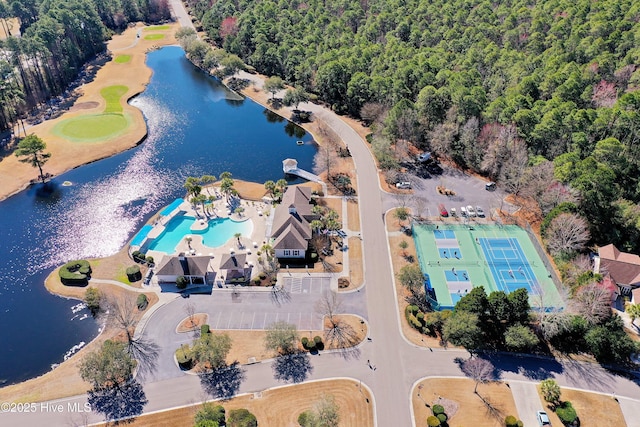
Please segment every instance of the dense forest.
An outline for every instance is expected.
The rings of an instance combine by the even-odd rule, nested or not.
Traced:
[[[166,0],[16,0],[10,1],[0,0],[0,23],[7,33],[11,32],[12,36],[0,41],[0,132],[9,128],[28,111],[51,98],[64,92],[70,83],[76,80],[86,62],[105,51],[105,42],[112,33],[126,28],[128,23],[143,20],[156,21],[169,18],[170,14]],[[19,30],[9,28],[9,18],[17,17],[20,24]]]
[[[485,0],[263,0],[186,0],[212,41],[266,75],[275,75],[318,96],[338,112],[365,119],[374,129],[373,147],[383,168],[393,169],[403,158],[404,145],[425,149],[492,178],[513,193],[538,199],[544,217],[564,202],[564,210],[589,221],[590,243],[614,243],[626,250],[640,250],[640,183],[637,172],[640,158],[640,3],[632,0],[507,0],[493,3]]]

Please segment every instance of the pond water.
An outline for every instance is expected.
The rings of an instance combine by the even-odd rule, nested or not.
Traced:
[[[72,259],[109,256],[122,248],[151,215],[184,193],[183,182],[186,177],[230,171],[235,178],[259,182],[283,178],[282,160],[288,157],[296,158],[301,168],[311,170],[316,148],[314,144],[296,145],[297,140],[311,141],[311,137],[298,127],[269,113],[261,106],[249,100],[228,100],[229,92],[215,80],[198,71],[187,61],[180,47],[168,47],[150,53],[147,61],[154,74],[145,92],[130,102],[143,111],[149,128],[148,140],[136,148],[101,161],[78,168],[54,179],[46,192],[37,185],[0,203],[0,338],[0,386],[24,380],[44,373],[63,360],[65,353],[84,342],[88,342],[98,333],[98,326],[85,309],[78,311],[76,302],[48,294],[43,284],[45,278],[55,267]],[[70,181],[72,186],[62,186],[63,181]]]

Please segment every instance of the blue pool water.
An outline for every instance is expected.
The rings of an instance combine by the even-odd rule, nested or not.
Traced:
[[[242,222],[237,222],[227,218],[215,219],[209,220],[207,229],[201,230],[190,230],[196,219],[185,215],[177,215],[168,222],[164,231],[150,243],[148,249],[164,252],[168,254],[174,253],[177,245],[183,240],[186,235],[197,235],[202,236],[204,245],[213,248],[218,247],[223,245],[237,233],[241,233],[244,237],[249,237],[253,230],[253,225],[250,219]]]
[[[175,200],[169,205],[161,211],[160,215],[162,216],[166,216],[170,214],[183,202],[183,198],[178,198]]]
[[[148,224],[142,227],[142,228],[131,241],[131,246],[141,246],[148,234],[153,228],[153,226]]]

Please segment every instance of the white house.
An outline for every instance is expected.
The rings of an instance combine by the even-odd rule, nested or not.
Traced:
[[[311,191],[310,187],[295,186],[287,188],[282,198],[282,202],[276,207],[273,220],[271,236],[273,240],[273,247],[277,258],[304,258],[308,247],[308,243],[312,235],[312,231],[310,222],[320,217],[312,213],[311,195]]]

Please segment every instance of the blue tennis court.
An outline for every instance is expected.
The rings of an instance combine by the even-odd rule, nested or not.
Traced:
[[[508,293],[516,290],[520,288],[525,288],[532,295],[539,295],[539,289],[535,275],[529,264],[529,262],[516,238],[498,238],[484,237],[479,239],[479,243],[486,259],[491,273],[499,289]]]
[[[454,239],[456,238],[455,233],[453,230],[443,230],[435,229],[433,231],[435,239]]]
[[[457,247],[438,247],[438,251],[441,259],[452,259],[450,258],[460,259],[462,258],[460,249]]]

